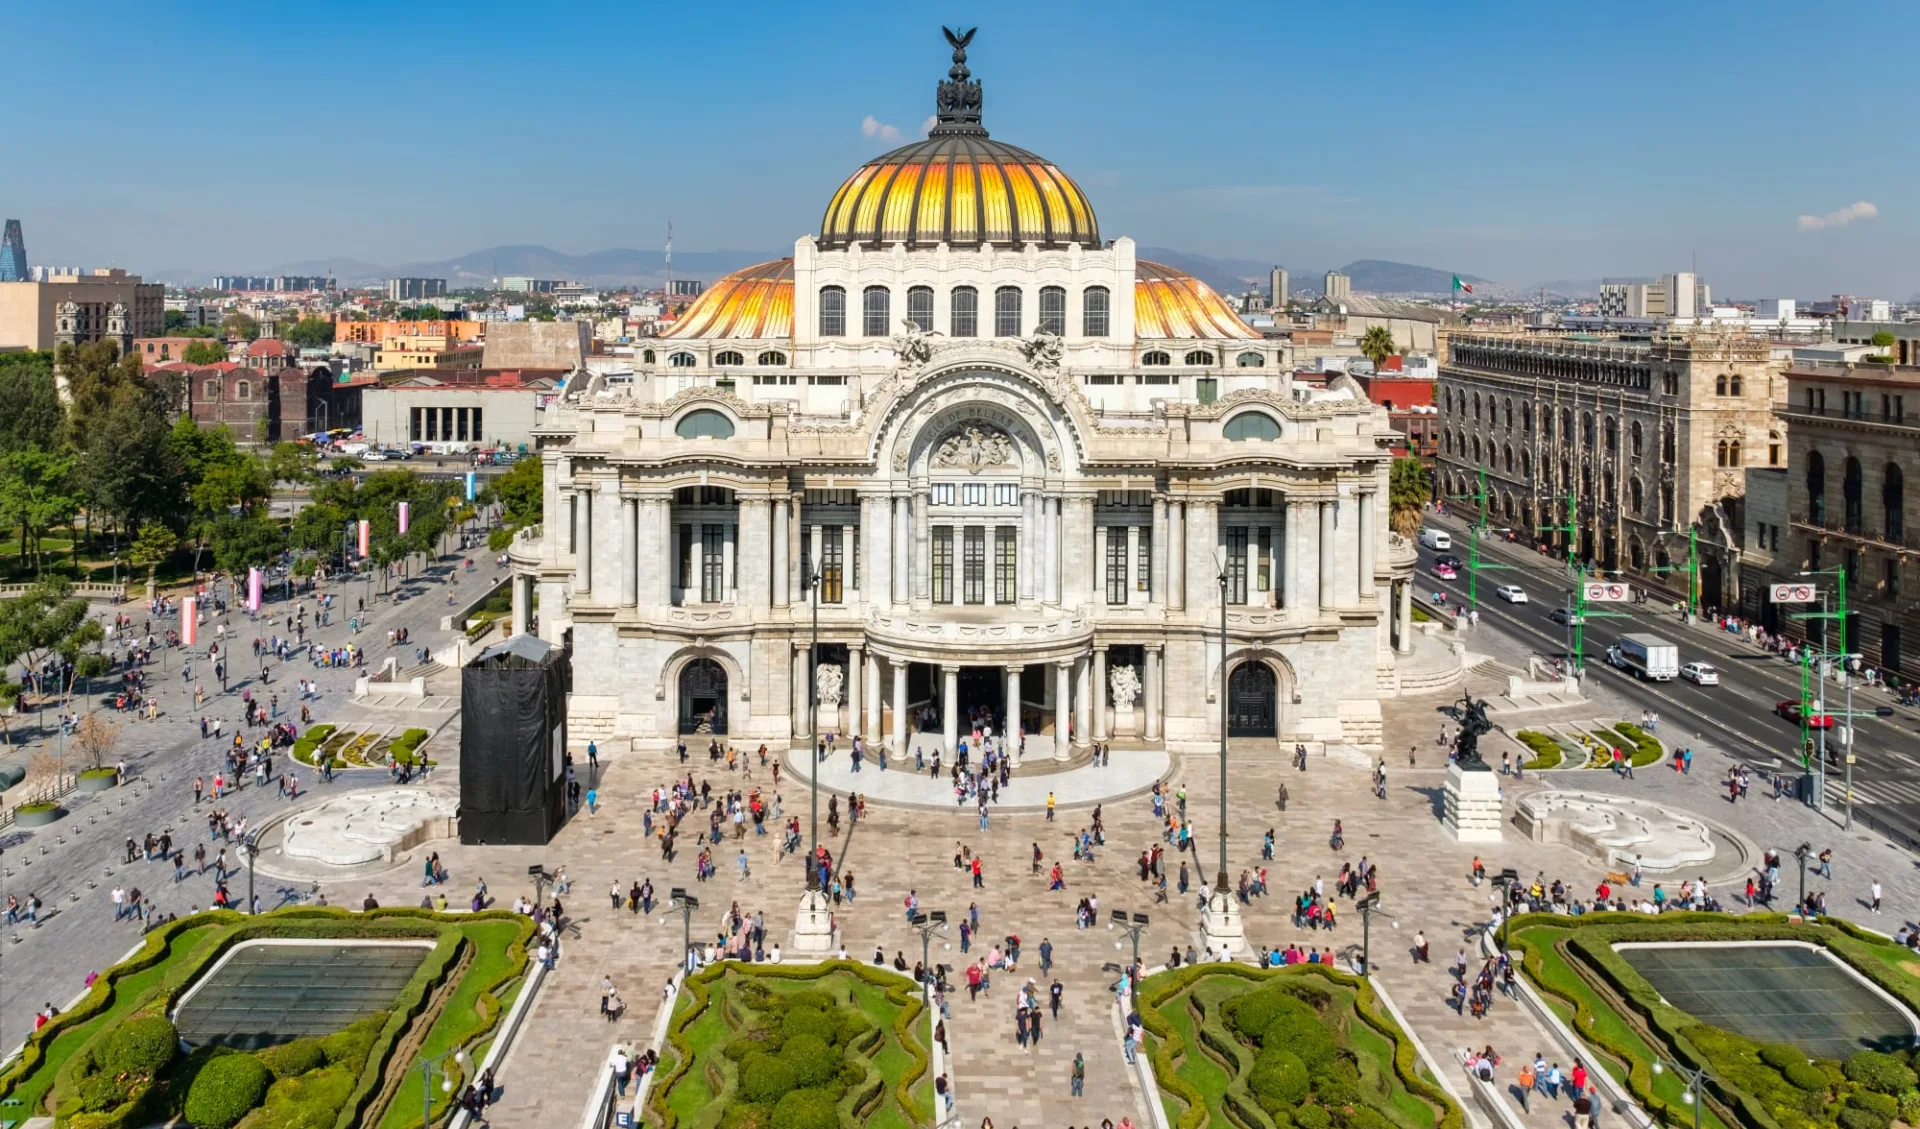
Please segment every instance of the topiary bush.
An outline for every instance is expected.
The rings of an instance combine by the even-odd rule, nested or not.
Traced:
[[[1892,1095],[1913,1089],[1920,1078],[1913,1069],[1892,1055],[1863,1049],[1851,1055],[1843,1062],[1844,1077],[1879,1094]]]
[[[841,1058],[824,1039],[812,1034],[798,1034],[787,1037],[779,1055],[794,1070],[798,1087],[815,1087],[823,1085],[835,1077],[841,1069]]]
[[[1792,1065],[1809,1063],[1809,1057],[1795,1046],[1784,1043],[1770,1043],[1760,1045],[1757,1052],[1760,1060],[1777,1070],[1783,1071]]]
[[[307,1037],[259,1051],[257,1056],[277,1079],[293,1078],[327,1065],[327,1057],[318,1038]]]
[[[1263,1109],[1270,1113],[1294,1107],[1306,1098],[1311,1083],[1306,1063],[1296,1054],[1278,1045],[1266,1047],[1258,1057],[1248,1079],[1248,1086]]]
[[[105,1112],[117,1108],[128,1099],[129,1085],[114,1074],[94,1074],[82,1080],[77,1089],[83,1111],[93,1113]]]
[[[133,1019],[121,1024],[107,1041],[100,1056],[103,1072],[110,1075],[131,1075],[152,1076],[172,1060],[178,1051],[178,1035],[174,1024],[163,1016],[147,1016]]]
[[[331,1065],[346,1064],[356,1067],[367,1058],[388,1017],[387,1012],[378,1012],[358,1020],[340,1031],[320,1039],[320,1046],[327,1063]]]
[[[825,1044],[832,1044],[836,1031],[836,1025],[832,1017],[820,1008],[809,1006],[794,1006],[787,1009],[781,1023],[782,1045],[800,1035],[812,1035]]]
[[[757,1053],[743,1061],[740,1074],[742,1095],[750,1102],[760,1104],[773,1104],[800,1085],[794,1063],[781,1056]]]
[[[1817,1067],[1805,1061],[1790,1064],[1781,1072],[1789,1083],[1799,1089],[1815,1093],[1824,1094],[1828,1088],[1828,1077]]]
[[[1297,1108],[1292,1112],[1292,1121],[1301,1129],[1328,1129],[1332,1122],[1331,1116],[1325,1108],[1311,1103]]]
[[[840,1120],[835,1108],[835,1100],[829,1095],[816,1089],[797,1089],[788,1093],[775,1104],[771,1121],[772,1129],[840,1129]]]
[[[1841,1129],[1890,1129],[1892,1119],[1876,1112],[1849,1105],[1839,1109],[1837,1120]]]
[[[200,1129],[226,1129],[262,1102],[272,1082],[271,1071],[253,1055],[234,1053],[212,1058],[203,1065],[189,1086],[184,1111],[187,1120]]]

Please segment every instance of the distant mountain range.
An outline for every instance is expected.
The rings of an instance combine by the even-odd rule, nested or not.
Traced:
[[[446,278],[451,290],[488,285],[493,279],[515,276],[577,281],[592,286],[663,286],[667,274],[663,251],[615,248],[575,256],[538,245],[505,245],[475,251],[452,259],[383,265],[350,258],[313,259],[280,264],[259,273],[270,275],[330,275],[346,285],[372,285],[394,277]],[[1272,264],[1259,260],[1211,257],[1167,248],[1141,247],[1138,256],[1195,275],[1223,294],[1237,294],[1251,286],[1266,289]],[[1337,269],[1351,277],[1353,290],[1379,294],[1447,294],[1455,271],[1380,260],[1360,260]],[[674,277],[710,281],[730,271],[785,256],[786,251],[677,251],[673,264]],[[203,271],[178,269],[150,272],[149,277],[178,285],[210,285],[214,275]],[[1326,268],[1290,268],[1292,290],[1302,293],[1319,293]],[[1489,281],[1460,271],[1460,279],[1478,288]]]

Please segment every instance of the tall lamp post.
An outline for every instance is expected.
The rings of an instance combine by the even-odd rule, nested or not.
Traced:
[[[943,909],[929,912],[915,911],[908,919],[911,926],[922,938],[923,950],[922,970],[927,979],[922,981],[923,992],[930,991],[929,984],[939,982],[931,967],[930,954],[930,938],[936,932],[945,933],[947,926],[947,914]]]
[[[1492,884],[1502,891],[1499,925],[1499,935],[1496,939],[1498,946],[1503,954],[1507,951],[1508,921],[1512,915],[1513,906],[1512,889],[1519,881],[1518,871],[1512,868],[1505,868],[1492,879]]]
[[[431,1082],[434,1072],[450,1057],[456,1064],[463,1065],[467,1062],[462,1048],[441,1055],[421,1058],[421,1064],[423,1091],[423,1129],[431,1129]],[[451,1096],[454,1087],[453,1076],[441,1069],[442,1079],[442,1092]]]
[[[248,890],[247,911],[249,915],[255,913],[254,880],[254,863],[259,850],[256,835],[248,835],[240,844],[238,850],[248,869]]]
[[[1799,865],[1799,895],[1796,907],[1797,911],[1804,913],[1806,902],[1806,875],[1808,859],[1813,853],[1810,843],[1804,842],[1794,849],[1794,853]]]
[[[1129,914],[1116,908],[1111,914],[1109,929],[1119,928],[1127,934],[1132,944],[1133,960],[1128,969],[1131,1002],[1137,1007],[1138,989],[1138,979],[1136,973],[1140,966],[1139,944],[1149,922],[1149,914],[1136,912]],[[1117,940],[1114,947],[1120,947]]]
[[[700,904],[698,898],[688,894],[684,888],[675,887],[670,889],[669,909],[676,910],[683,918],[683,945],[682,964],[684,969],[691,972],[691,954],[690,925],[693,912],[698,909]]]
[[[1227,956],[1245,946],[1244,925],[1228,885],[1227,806],[1228,732],[1229,724],[1228,633],[1227,601],[1229,582],[1228,565],[1223,560],[1217,577],[1221,612],[1220,635],[1220,679],[1217,692],[1220,704],[1219,729],[1219,864],[1214,889],[1203,912],[1202,933],[1211,952],[1216,939]]]
[[[1670,1070],[1682,1081],[1685,1087],[1681,1096],[1682,1103],[1692,1106],[1694,1129],[1700,1129],[1702,1119],[1701,1109],[1704,1099],[1704,1082],[1707,1076],[1705,1068],[1693,1069],[1656,1057],[1652,1067],[1653,1073],[1658,1075]]]
[[[817,676],[819,621],[819,591],[820,573],[817,568],[802,580],[808,591],[811,607],[811,638],[808,656],[808,671],[805,695],[809,737],[807,754],[809,759],[811,845],[806,867],[807,888],[811,891],[821,889],[817,866],[819,844],[818,827],[818,770],[821,762],[818,737]]]
[[[1355,906],[1362,916],[1363,926],[1363,945],[1361,957],[1361,975],[1370,977],[1372,968],[1370,958],[1370,919],[1379,910],[1380,893],[1376,890],[1359,899]]]

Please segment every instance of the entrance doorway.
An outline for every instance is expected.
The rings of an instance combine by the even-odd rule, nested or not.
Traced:
[[[1252,737],[1273,738],[1277,732],[1277,689],[1275,676],[1269,667],[1259,662],[1245,662],[1231,670],[1228,688],[1228,736],[1233,737]]]
[[[723,668],[714,659],[698,658],[685,665],[679,675],[679,706],[678,729],[679,734],[723,735],[727,733],[727,679]]]
[[[1880,665],[1883,671],[1889,674],[1898,674],[1902,665],[1900,629],[1896,623],[1883,622],[1881,626],[1880,650],[1881,649]]]
[[[970,729],[975,718],[975,710],[982,711],[982,716],[991,716],[995,732],[1004,732],[1006,677],[1003,669],[991,667],[962,667],[958,672],[956,682],[959,714],[958,721],[960,729]]]

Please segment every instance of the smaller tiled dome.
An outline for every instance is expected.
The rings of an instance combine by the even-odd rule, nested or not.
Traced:
[[[662,338],[706,339],[721,338],[760,340],[792,337],[793,309],[793,259],[784,258],[729,273],[707,288],[675,323],[661,334]]]

